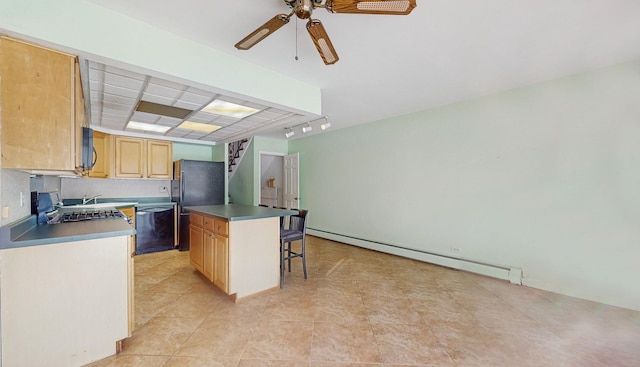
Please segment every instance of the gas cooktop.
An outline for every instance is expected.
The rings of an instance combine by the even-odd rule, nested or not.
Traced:
[[[62,214],[59,219],[59,223],[74,222],[93,220],[112,219],[116,219],[125,218],[125,215],[119,211],[114,209],[108,210],[82,211],[66,212]]]

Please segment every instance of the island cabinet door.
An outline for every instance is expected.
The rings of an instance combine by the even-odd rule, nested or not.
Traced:
[[[214,282],[214,249],[215,235],[211,232],[207,230],[204,230],[203,241],[203,269],[202,273],[211,281]]]
[[[214,250],[215,255],[214,260],[215,261],[213,278],[212,280],[215,285],[226,293],[229,294],[229,238],[221,235],[215,235]]]
[[[204,232],[202,228],[194,225],[190,225],[190,262],[196,269],[202,273],[204,273]]]

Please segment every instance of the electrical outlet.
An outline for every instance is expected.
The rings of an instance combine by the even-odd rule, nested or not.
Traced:
[[[460,248],[452,246],[450,249],[452,253],[456,254],[460,254],[461,253]]]
[[[167,189],[168,190],[166,186],[162,186],[161,188],[160,186],[159,192],[162,193],[167,193]]]

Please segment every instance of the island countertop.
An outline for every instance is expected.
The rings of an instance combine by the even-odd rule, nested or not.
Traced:
[[[256,206],[233,204],[228,204],[226,205],[186,206],[185,210],[192,212],[196,212],[201,214],[223,218],[229,221],[238,221],[274,217],[280,217],[298,214],[298,211],[294,209],[280,209]]]

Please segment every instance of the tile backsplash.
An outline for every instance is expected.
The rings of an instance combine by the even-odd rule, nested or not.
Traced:
[[[156,197],[169,196],[170,192],[171,180],[130,179],[105,179],[61,178],[61,187],[60,194],[63,199],[68,199],[81,198],[84,196],[92,197],[100,194],[103,198],[123,198],[134,197],[138,198],[145,197]]]

